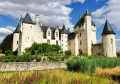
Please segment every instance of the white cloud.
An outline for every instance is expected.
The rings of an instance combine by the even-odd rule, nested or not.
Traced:
[[[0,44],[2,41],[7,35],[12,33],[15,29],[15,27],[8,26],[4,28],[0,28]]]
[[[86,1],[84,0],[74,0],[74,2],[79,2],[84,3]]]
[[[51,26],[62,26],[64,24],[68,27],[72,29],[74,25],[71,22],[70,24],[70,20],[71,18],[69,16],[72,10],[72,8],[66,7],[67,4],[71,4],[73,2],[78,2],[83,3],[86,1],[84,0],[0,0],[0,14],[7,15],[9,15],[15,18],[20,18],[21,15],[25,16],[25,15],[27,11],[27,9],[33,20],[35,19],[35,15],[38,14],[40,15],[40,20],[43,24]]]
[[[109,0],[104,6],[98,9],[92,13],[93,19],[95,23],[99,26],[104,24],[106,19],[107,18],[110,22],[112,24],[119,30],[120,30],[120,24],[119,26],[120,18],[120,7],[119,3],[120,5],[120,0]]]

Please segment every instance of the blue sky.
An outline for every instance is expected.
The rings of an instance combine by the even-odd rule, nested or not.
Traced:
[[[19,19],[21,15],[24,17],[28,9],[28,11],[34,22],[35,18],[35,15],[38,14],[40,15],[40,21],[45,25],[57,27],[55,26],[61,26],[64,24],[65,24],[67,28],[71,28],[71,31],[73,31],[73,27],[77,22],[79,19],[79,15],[85,14],[87,7],[90,13],[91,13],[93,22],[97,25],[97,41],[100,42],[101,42],[101,33],[102,33],[106,18],[108,19],[111,24],[113,29],[116,33],[116,39],[117,51],[120,51],[120,24],[119,26],[120,20],[120,8],[119,3],[120,5],[120,0],[61,0],[63,1],[59,0],[0,0],[0,44],[5,37],[5,36],[13,32],[19,22]]]

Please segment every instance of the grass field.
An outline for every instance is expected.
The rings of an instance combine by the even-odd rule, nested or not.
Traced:
[[[96,76],[92,76],[92,75],[79,72],[80,73],[76,72],[70,72],[64,69],[56,69],[54,70],[35,71],[31,71],[15,72],[0,72],[0,84],[120,84],[110,79],[103,77],[103,78]]]

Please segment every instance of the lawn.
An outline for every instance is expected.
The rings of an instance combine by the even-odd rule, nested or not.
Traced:
[[[35,71],[30,71],[14,72],[0,72],[0,84],[118,84],[118,83],[108,78],[103,77],[99,77],[95,75],[93,77],[91,74],[78,72],[72,72],[68,71],[65,69],[54,69],[56,70],[51,70]]]

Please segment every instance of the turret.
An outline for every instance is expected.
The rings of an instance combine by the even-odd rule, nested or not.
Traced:
[[[87,35],[86,36],[87,41],[86,39],[87,43],[87,55],[91,56],[90,55],[92,54],[91,50],[92,44],[91,40],[92,42],[92,38],[95,36],[91,36],[92,32],[92,24],[91,26],[92,23],[91,16],[88,10],[88,8],[85,14],[85,30]]]
[[[39,15],[36,15],[35,19],[36,17],[36,24],[39,24]]]
[[[106,19],[106,21],[103,32],[102,31],[102,36],[103,50],[103,55],[109,57],[116,57],[116,48],[115,37],[115,33],[112,28],[108,21]]]
[[[64,24],[63,27],[61,31],[61,47],[63,51],[63,52],[67,50],[68,50],[68,44],[67,46],[68,40],[68,30],[67,32],[66,28]]]

